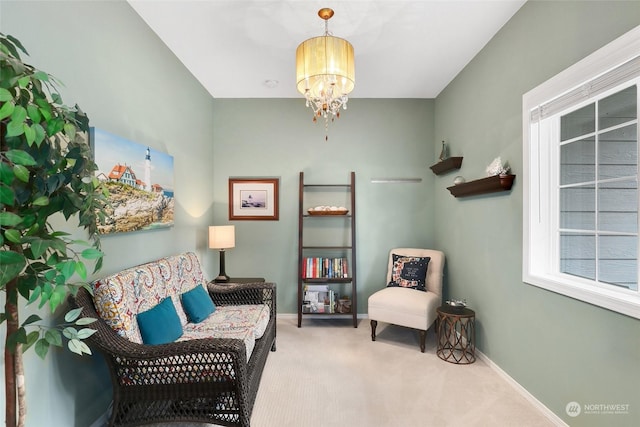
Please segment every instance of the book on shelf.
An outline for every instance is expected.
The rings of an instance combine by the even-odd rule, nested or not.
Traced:
[[[302,274],[302,278],[345,278],[349,277],[348,260],[346,257],[333,258],[325,257],[303,257]]]
[[[336,303],[338,299],[338,293],[328,287],[328,285],[305,285],[303,303],[303,313],[326,313],[330,314],[336,312]]]

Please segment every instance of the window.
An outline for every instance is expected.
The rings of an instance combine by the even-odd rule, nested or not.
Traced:
[[[640,319],[639,271],[638,120],[640,72],[640,26],[523,96],[524,186],[523,281],[559,293],[635,317]]]

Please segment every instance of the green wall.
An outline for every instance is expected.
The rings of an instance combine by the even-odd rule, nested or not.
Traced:
[[[213,102],[210,96],[125,1],[8,1],[0,2],[0,31],[20,38],[30,54],[26,61],[55,76],[66,85],[61,91],[64,101],[69,105],[78,104],[89,116],[91,125],[174,156],[176,205],[175,225],[172,229],[108,236],[102,239],[105,255],[103,274],[181,251],[192,250],[209,255],[206,245],[206,228],[212,221],[212,128]],[[111,398],[109,377],[100,356],[80,358],[65,351],[53,350],[43,363],[31,350],[26,357],[26,372],[28,408],[27,426],[68,426],[87,427],[105,411]],[[1,388],[0,405],[4,410],[4,387]]]
[[[213,100],[124,1],[22,2],[0,1],[0,31],[17,36],[31,53],[30,62],[66,82],[62,95],[68,104],[78,103],[89,115],[92,125],[171,154],[175,158],[176,226],[169,230],[104,237],[103,246],[107,254],[103,274],[182,250],[196,250],[210,278],[217,273],[217,254],[207,249],[206,226],[228,222],[227,187],[228,177],[280,177],[280,221],[236,221],[236,247],[227,254],[227,273],[239,276],[262,276],[277,283],[279,313],[295,313],[298,173],[303,170],[310,181],[345,183],[351,170],[356,173],[360,313],[366,312],[366,297],[382,285],[388,248],[403,245],[441,248],[447,255],[445,291],[452,297],[466,298],[477,312],[478,348],[571,426],[630,425],[640,417],[638,362],[640,358],[639,321],[521,283],[522,189],[518,177],[511,193],[455,200],[446,189],[457,174],[472,179],[484,176],[484,168],[498,155],[509,162],[518,176],[522,171],[521,95],[639,23],[640,2],[528,2],[436,100],[387,100],[353,99],[340,119],[330,125],[328,142],[324,142],[324,123],[313,124],[302,99],[266,100]],[[111,390],[101,360],[55,352],[44,362],[27,357],[28,426],[57,425],[85,427],[105,411]],[[595,415],[568,419],[564,406],[569,402],[630,404],[631,415],[604,419]],[[465,157],[461,171],[435,177],[427,167],[436,161],[440,139],[449,142],[451,154]],[[371,184],[371,178],[422,177],[420,184]]]
[[[329,140],[325,141],[324,122],[312,123],[312,116],[303,99],[269,99],[223,100],[214,100],[214,210],[216,224],[228,224],[228,177],[280,177],[280,221],[233,221],[236,227],[236,247],[228,252],[226,258],[226,272],[232,276],[248,277],[263,276],[278,284],[278,313],[297,313],[297,271],[299,171],[305,172],[305,182],[316,183],[348,184],[350,170],[356,174],[356,215],[358,278],[358,313],[366,313],[366,301],[369,295],[385,285],[386,264],[389,248],[401,246],[432,247],[434,205],[432,199],[433,175],[427,167],[438,157],[433,152],[433,100],[369,100],[354,99],[349,101],[349,107],[339,119],[329,125]],[[417,184],[372,184],[371,178],[417,177],[423,180]]]
[[[522,95],[640,23],[640,2],[563,2],[533,1],[525,4],[491,41],[438,97],[435,106],[435,140],[445,139],[451,146],[451,154],[465,156],[461,170],[436,179],[434,192],[436,245],[447,254],[447,292],[451,297],[465,298],[476,311],[478,348],[552,411],[572,426],[636,425],[640,417],[640,368],[640,321],[523,283],[522,278]],[[497,156],[510,163],[517,177],[512,192],[469,199],[454,199],[446,189],[456,175],[462,175],[468,180],[484,177],[484,168]],[[629,404],[629,415],[581,415],[571,419],[565,412],[566,405],[573,401],[583,404]]]

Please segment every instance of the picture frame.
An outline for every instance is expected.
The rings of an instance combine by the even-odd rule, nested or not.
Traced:
[[[98,223],[98,233],[104,236],[123,233],[162,229],[173,227],[175,208],[174,179],[174,157],[150,147],[127,139],[95,127],[90,127],[89,140],[97,168],[94,176],[104,184],[109,191],[107,213],[104,223]]]
[[[279,220],[279,178],[229,178],[229,220]]]

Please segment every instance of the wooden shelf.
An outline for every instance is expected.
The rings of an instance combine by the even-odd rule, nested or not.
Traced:
[[[298,327],[301,328],[303,316],[339,316],[351,317],[354,329],[358,327],[357,310],[357,289],[356,270],[357,270],[355,204],[355,172],[350,172],[350,180],[348,184],[309,184],[304,182],[304,173],[300,171],[299,182],[299,218],[298,241]],[[329,313],[305,312],[304,294],[307,284],[326,284],[329,290],[350,296],[351,309],[350,313]],[[349,260],[349,277],[304,277],[304,261],[306,257],[314,257],[320,254],[326,254],[327,250]],[[346,207],[349,213],[337,215],[310,215],[304,198],[317,191],[321,195],[325,192],[329,192],[333,195],[334,190],[336,196],[349,198]],[[308,245],[303,245],[303,235],[307,233],[311,223],[319,224],[316,221],[329,221],[326,231],[329,237],[320,240],[313,232],[306,236]],[[340,245],[342,234],[351,234],[347,245]],[[314,242],[326,241],[330,245],[313,245]],[[345,217],[347,221],[336,219]],[[331,245],[331,241],[339,244]],[[318,220],[314,218],[323,218],[323,220]],[[334,218],[334,220],[327,220],[327,218]]]
[[[302,281],[306,283],[349,283],[353,281],[354,280],[350,277],[346,278],[331,278],[324,277],[320,278],[302,278]]]
[[[445,173],[456,169],[460,169],[464,157],[450,157],[438,163],[431,166],[430,167],[434,174],[440,175]]]
[[[497,175],[464,183],[452,186],[447,188],[454,197],[464,197],[489,193],[507,191],[511,190],[515,176],[515,175],[510,174],[508,175]]]

